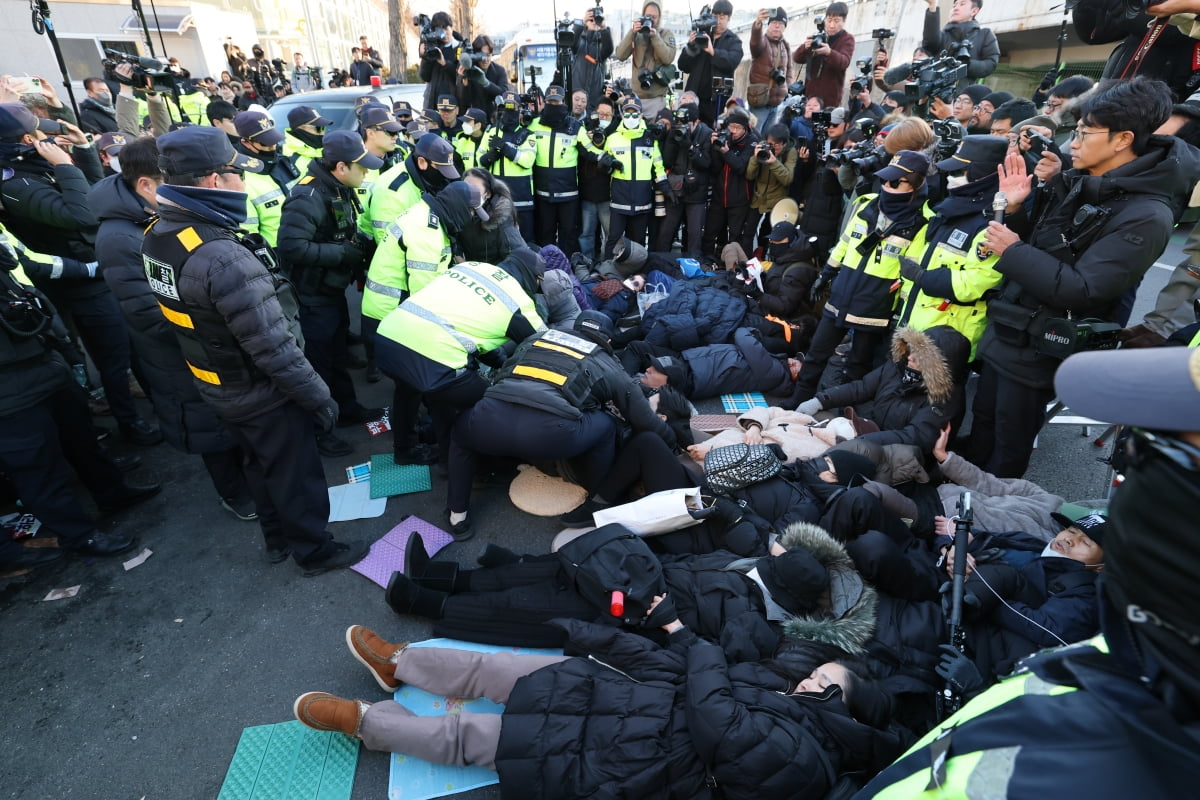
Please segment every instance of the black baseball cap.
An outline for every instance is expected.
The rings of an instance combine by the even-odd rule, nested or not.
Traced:
[[[384,163],[382,159],[370,153],[367,149],[361,137],[352,131],[344,130],[339,130],[326,133],[322,141],[322,149],[324,157],[331,161],[337,162],[358,163],[369,169],[380,169]]]
[[[0,105],[0,140],[8,140],[15,141],[26,135],[38,130],[48,133],[59,133],[59,121],[39,118],[21,103],[6,103]]]
[[[188,126],[164,134],[158,138],[159,168],[169,175],[199,175],[222,169],[232,169],[261,172],[265,166],[261,160],[242,154],[236,150],[225,132],[218,128],[206,126]]]
[[[430,162],[445,177],[451,180],[455,180],[461,177],[453,162],[454,152],[452,145],[444,138],[434,133],[425,133],[417,141],[414,147],[414,154]]]
[[[300,105],[288,112],[287,118],[290,127],[295,128],[305,124],[310,124],[316,127],[328,127],[332,124],[331,120],[321,115],[314,107],[307,105]]]
[[[923,176],[927,173],[929,166],[929,159],[921,153],[910,150],[902,150],[894,155],[890,163],[875,174],[880,181],[895,180],[917,174]]]
[[[234,119],[234,125],[240,138],[250,140],[256,143],[268,146],[281,144],[284,140],[284,135],[276,129],[273,118],[267,113],[256,111],[245,111],[236,115]]]

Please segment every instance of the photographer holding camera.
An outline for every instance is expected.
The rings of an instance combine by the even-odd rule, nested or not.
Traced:
[[[616,46],[613,57],[621,62],[632,57],[632,71],[635,76],[646,70],[653,74],[661,67],[673,64],[677,51],[675,38],[669,30],[660,29],[661,8],[657,0],[648,0],[642,7],[642,16],[633,20],[631,28]],[[641,102],[643,113],[652,119],[664,106],[664,98],[670,88],[665,84],[655,81],[648,88],[639,84],[633,87],[634,93]]]
[[[661,221],[653,250],[660,252],[669,252],[681,222],[686,218],[686,240],[683,244],[682,253],[687,256],[698,258],[700,254],[712,162],[710,151],[712,129],[700,120],[698,103],[688,103],[680,106],[674,113],[674,126],[661,146],[668,181],[677,194],[667,202],[665,215]]]
[[[954,0],[949,21],[943,29],[940,25],[940,11],[937,0],[927,0],[928,6],[924,21],[923,48],[932,55],[945,52],[960,59],[967,65],[967,74],[959,86],[987,77],[995,70],[1001,52],[995,35],[990,29],[981,27],[975,19],[982,7],[982,0]]]
[[[711,150],[713,163],[714,189],[706,218],[702,248],[705,255],[717,253],[728,243],[737,243],[748,253],[752,248],[753,228],[749,221],[751,193],[746,174],[749,162],[754,156],[758,137],[752,128],[747,113],[739,107],[735,107],[724,117],[724,123],[712,136]]]
[[[595,102],[601,95],[606,63],[607,59],[613,55],[614,45],[611,31],[604,21],[603,8],[597,7],[586,9],[583,19],[583,29],[576,38],[574,49],[574,65],[571,74],[571,85],[567,87],[571,95],[581,90],[587,93],[588,101],[587,112],[595,110]]]
[[[845,74],[851,62],[855,48],[855,38],[844,29],[845,19],[848,13],[848,6],[842,2],[833,2],[827,7],[824,17],[815,18],[819,33],[807,37],[804,43],[797,47],[792,56],[794,63],[808,63],[805,86],[808,95],[820,97],[826,107],[841,107],[845,91]]]
[[[693,29],[678,63],[679,69],[688,73],[685,89],[696,93],[700,101],[700,118],[710,125],[714,124],[718,112],[714,90],[714,78],[726,79],[732,84],[733,74],[743,57],[743,47],[740,38],[728,28],[733,7],[729,0],[718,0],[712,5],[711,13],[707,13],[707,5],[702,9],[699,17],[693,21]]]
[[[429,19],[420,14],[415,21],[419,29],[421,42],[419,46],[420,60],[418,72],[421,80],[427,83],[423,103],[423,108],[434,108],[439,95],[456,93],[459,64],[457,51],[463,40],[460,34],[454,31],[451,18],[447,12],[437,12]]]
[[[471,53],[462,53],[459,59],[457,96],[459,109],[492,109],[495,104],[495,99],[510,88],[505,70],[493,58],[495,50],[493,41],[487,35],[481,35],[474,38]]]
[[[1023,156],[1011,151],[1001,169],[1000,188],[1007,202],[1007,223],[991,222],[984,241],[989,250],[1001,256],[994,268],[1005,277],[988,308],[988,324],[978,348],[983,368],[974,403],[972,431],[964,457],[1000,478],[1021,477],[1054,393],[1054,374],[1071,351],[1116,345],[1116,340],[1088,343],[1111,322],[1124,294],[1139,281],[1167,245],[1177,212],[1185,204],[1200,173],[1200,157],[1192,147],[1177,139],[1152,134],[1172,113],[1171,93],[1164,83],[1139,77],[1098,91],[1083,103],[1070,151],[1072,167],[1050,178],[1026,217],[1025,201],[1033,189]]]
[[[786,197],[794,178],[797,161],[797,155],[787,127],[781,124],[775,124],[765,128],[766,138],[755,145],[754,157],[747,163],[746,178],[751,182],[753,218],[746,227],[747,233],[758,230],[758,243],[764,246],[771,228],[770,214],[776,203]]]
[[[789,43],[783,38],[788,19],[786,11],[780,6],[772,10],[760,9],[751,30],[750,45],[751,62],[747,98],[751,113],[758,117],[760,133],[765,132],[774,121],[776,109],[788,95],[787,86],[793,82]]]

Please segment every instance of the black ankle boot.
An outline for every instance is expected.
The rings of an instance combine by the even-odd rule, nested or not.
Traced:
[[[420,535],[414,529],[405,545],[404,575],[409,578],[418,578],[424,575],[431,560]]]
[[[454,593],[456,589],[456,581],[458,577],[460,568],[457,563],[446,561],[430,561],[420,575],[411,579],[420,587],[450,594]]]
[[[397,571],[393,573],[385,593],[385,601],[399,615],[413,615],[436,620],[442,618],[446,600],[449,596],[448,592],[436,591],[422,586]]]

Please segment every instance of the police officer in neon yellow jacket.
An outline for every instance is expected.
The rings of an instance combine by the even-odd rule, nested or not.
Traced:
[[[480,148],[478,163],[480,167],[489,170],[509,187],[518,216],[521,235],[527,241],[535,241],[534,199],[532,180],[533,168],[536,158],[535,142],[528,128],[520,124],[521,115],[517,94],[510,91],[497,98],[499,122],[487,130]]]
[[[365,235],[375,239],[375,228],[372,218],[366,213],[376,185],[387,170],[401,162],[402,158],[398,152],[398,139],[403,129],[390,110],[381,104],[370,103],[358,108],[359,128],[368,152],[382,160],[383,166],[369,172],[367,177],[355,191],[364,212],[358,216],[359,229]]]
[[[641,106],[637,98],[631,95],[620,101],[621,125],[606,138],[599,161],[603,169],[612,169],[609,231],[605,248],[605,258],[612,258],[614,244],[625,236],[637,243],[645,243],[655,187],[674,198],[674,193],[669,187],[658,143],[648,132],[642,117]]]
[[[484,139],[484,133],[487,127],[487,114],[479,108],[470,108],[463,114],[460,131],[453,137],[453,146],[457,156],[461,159],[463,171],[479,166],[479,159],[487,150],[481,149]]]
[[[916,236],[901,261],[902,276],[900,324],[922,331],[942,324],[952,327],[971,342],[971,360],[987,322],[987,295],[1003,278],[993,267],[1000,257],[984,248],[982,239],[992,215],[993,202],[999,187],[997,168],[1007,153],[1007,141],[999,136],[973,135],[964,138],[956,154],[937,163],[938,172],[947,175],[948,197],[932,209],[936,214]]]
[[[498,367],[506,356],[501,346],[510,341],[517,343],[545,327],[530,296],[524,292],[519,281],[502,267],[475,262],[463,262],[436,276],[425,288],[406,299],[380,323],[376,339],[376,360],[383,372],[396,382],[398,396],[417,399],[424,393],[426,406],[430,410],[442,457],[446,458],[450,428],[459,412],[477,402],[489,383],[477,373],[479,359]],[[415,422],[417,403],[406,402],[392,408],[391,422],[396,435],[394,446],[402,460],[411,444],[405,439]],[[523,251],[536,259],[541,258],[527,249]],[[455,183],[451,187],[467,187],[465,183]]]
[[[473,214],[485,221],[489,218],[483,208],[483,194],[477,186],[456,180],[436,194],[425,194],[419,202],[402,214],[388,229],[386,239],[378,246],[368,272],[363,301],[363,314],[380,321],[406,297],[421,290],[438,274],[449,268],[457,236]]]
[[[895,308],[900,281],[900,261],[931,213],[926,203],[925,177],[930,161],[917,151],[901,150],[879,174],[882,192],[859,196],[822,273],[810,290],[810,299],[816,304],[825,285],[832,284],[828,301],[806,357],[792,399],[794,403],[810,400],[816,393],[829,359],[849,330],[855,331],[843,374],[850,382],[861,378],[870,371],[874,351],[887,334]]]
[[[241,227],[249,232],[260,234],[272,247],[276,247],[282,209],[288,190],[300,177],[291,161],[283,157],[279,147],[284,140],[284,135],[275,128],[273,119],[265,112],[247,111],[238,114],[233,121],[240,138],[236,147],[242,153],[263,162],[263,172],[257,173],[248,171],[243,175],[247,198],[247,217]]]
[[[288,113],[289,127],[285,134],[285,147],[288,157],[301,176],[306,173],[309,162],[322,155],[322,140],[326,128],[332,125],[332,121],[322,116],[314,107],[306,105],[298,105]]]
[[[446,186],[448,182],[461,177],[453,162],[453,151],[448,142],[435,134],[426,133],[418,139],[411,153],[400,162],[382,171],[376,179],[368,201],[364,206],[364,217],[371,225],[371,232],[377,243],[382,244],[387,235],[387,230],[401,214],[418,202],[424,193],[436,193]]]

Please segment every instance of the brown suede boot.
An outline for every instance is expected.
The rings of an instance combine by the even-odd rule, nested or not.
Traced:
[[[395,665],[392,659],[405,649],[408,643],[393,644],[385,641],[371,630],[359,625],[349,626],[346,632],[346,641],[351,654],[361,663],[369,669],[382,689],[387,692],[394,692],[402,683],[394,677]]]
[[[363,715],[370,704],[359,700],[348,700],[323,692],[309,692],[298,697],[294,704],[294,714],[301,723],[315,730],[339,732],[355,738],[361,738],[360,731]]]

